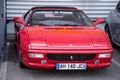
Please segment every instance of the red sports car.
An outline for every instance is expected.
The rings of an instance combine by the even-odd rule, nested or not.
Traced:
[[[83,11],[76,8],[70,7],[35,7],[31,9],[21,18],[18,17],[14,18],[15,27],[16,35],[16,44],[18,49],[19,57],[19,66],[22,68],[26,67],[41,69],[46,69],[67,70],[82,70],[91,69],[104,68],[110,66],[113,52],[113,48],[112,47],[109,39],[107,33],[97,27],[95,27],[95,25],[103,22],[105,20],[101,19],[97,19],[97,21],[93,24],[91,21]]]

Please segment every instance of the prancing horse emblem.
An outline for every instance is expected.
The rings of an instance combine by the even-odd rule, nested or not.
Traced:
[[[70,59],[71,60],[73,60],[73,56],[71,54]]]

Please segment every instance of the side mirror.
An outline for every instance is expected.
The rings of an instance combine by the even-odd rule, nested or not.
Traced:
[[[25,25],[25,23],[22,18],[18,17],[15,17],[14,20],[14,22],[17,22],[22,24]]]
[[[95,21],[95,25],[97,25],[101,23],[104,23],[105,22],[104,18],[98,18],[96,22]]]

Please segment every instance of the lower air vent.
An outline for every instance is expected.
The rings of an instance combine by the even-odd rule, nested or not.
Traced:
[[[94,59],[96,55],[94,54],[47,54],[47,58],[51,60],[62,61],[86,61]]]

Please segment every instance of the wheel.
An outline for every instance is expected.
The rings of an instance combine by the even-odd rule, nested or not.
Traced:
[[[17,46],[15,42],[14,44],[14,48],[17,52]]]
[[[19,67],[22,68],[28,68],[22,61],[20,56],[19,58]]]
[[[111,42],[112,42],[110,32],[108,24],[105,25],[105,30],[108,34]]]
[[[105,25],[105,30],[108,34],[112,45],[113,47],[117,47],[117,45],[116,44],[112,42],[112,38],[110,32],[108,24]]]

